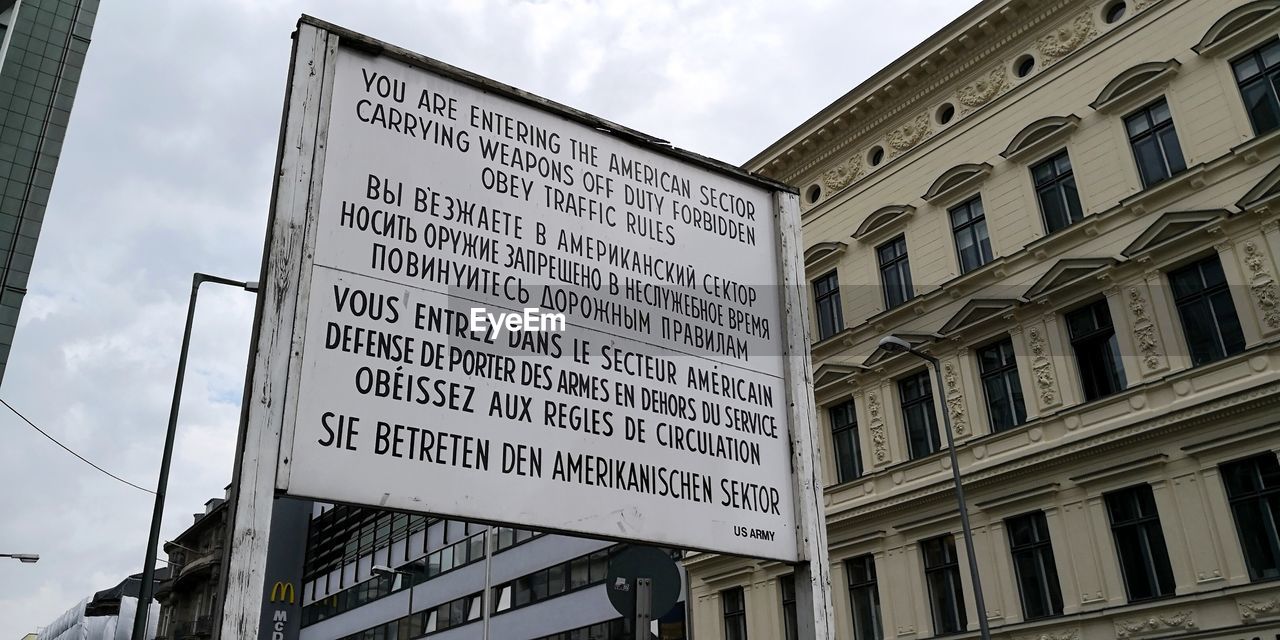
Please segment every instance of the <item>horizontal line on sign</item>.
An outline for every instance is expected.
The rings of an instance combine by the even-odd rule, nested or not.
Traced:
[[[594,332],[624,340],[628,340],[655,348],[686,356],[700,359],[711,363],[741,370],[778,380],[784,380],[784,376],[779,376],[740,365],[711,359],[707,357],[690,353],[665,345],[657,344],[636,338],[609,332],[602,329],[584,327],[580,327],[581,330]],[[474,304],[490,306],[496,309],[515,312],[519,310],[499,305],[486,301],[478,300],[446,291],[441,291],[429,288],[416,286],[402,282],[358,272],[351,271],[343,268],[313,263],[313,268],[323,268],[337,272],[366,278],[400,287],[407,287],[443,295],[447,297],[466,301]],[[776,355],[780,358],[787,357],[782,355]],[[550,285],[538,285],[546,287]]]

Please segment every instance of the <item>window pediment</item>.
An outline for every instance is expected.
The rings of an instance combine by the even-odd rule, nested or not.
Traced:
[[[1033,155],[1049,146],[1056,146],[1068,137],[1077,128],[1080,118],[1074,115],[1052,116],[1040,119],[1030,124],[1019,132],[1000,155],[1005,158],[1017,162],[1027,160]]]
[[[826,364],[819,367],[814,374],[814,388],[820,389],[834,385],[848,380],[850,376],[857,372],[857,367],[849,365],[840,365]]]
[[[959,165],[948,170],[936,179],[922,198],[928,202],[933,203],[972,189],[981,183],[991,173],[992,167],[989,163],[970,163]]]
[[[1136,65],[1123,72],[1106,85],[1102,91],[1090,106],[1097,111],[1117,111],[1126,109],[1147,98],[1152,97],[1167,85],[1172,76],[1176,74],[1181,65],[1175,58],[1162,62],[1149,62]]]
[[[826,242],[819,243],[807,249],[804,253],[804,262],[806,270],[812,270],[817,269],[827,264],[837,258],[844,253],[847,248],[847,244],[840,242]]]
[[[931,334],[901,333],[893,334],[907,341],[913,349],[918,349],[925,345],[934,341],[938,336]],[[890,359],[901,354],[896,352],[887,351],[882,348],[877,346],[870,356],[863,362],[862,367],[873,367]]]
[[[1022,296],[1028,300],[1041,297],[1053,291],[1060,290],[1070,285],[1078,283],[1092,276],[1099,275],[1118,262],[1112,258],[1069,258],[1060,260],[1043,276]]]
[[[916,208],[910,205],[888,205],[873,212],[862,222],[852,236],[853,238],[861,241],[878,232],[905,221],[915,212]]]
[[[1209,227],[1223,219],[1227,211],[1221,209],[1209,210],[1169,212],[1164,214],[1138,236],[1122,253],[1127,258],[1151,251],[1170,241]]]
[[[1192,50],[1202,56],[1214,56],[1222,54],[1233,53],[1233,45],[1242,40],[1251,39],[1247,36],[1256,29],[1274,21],[1280,16],[1280,0],[1260,0],[1242,5],[1226,13],[1208,29],[1198,44],[1193,46]]]
[[[974,299],[967,303],[943,325],[938,334],[945,336],[960,330],[999,316],[1018,305],[1019,301],[1011,299]]]
[[[1242,211],[1247,211],[1272,200],[1280,191],[1280,164],[1246,193],[1236,204]]]

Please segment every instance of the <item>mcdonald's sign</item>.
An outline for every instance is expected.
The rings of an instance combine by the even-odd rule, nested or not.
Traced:
[[[289,604],[295,604],[295,589],[292,582],[280,581],[276,581],[271,590],[269,598],[269,602],[286,602]]]

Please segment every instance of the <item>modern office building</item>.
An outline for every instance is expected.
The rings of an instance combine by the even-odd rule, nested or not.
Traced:
[[[0,380],[4,373],[41,226],[98,7],[98,0],[0,0]]]
[[[401,640],[425,637],[453,640],[482,638],[486,572],[491,583],[490,637],[517,640],[599,640],[630,639],[630,624],[615,611],[608,598],[605,581],[610,553],[616,546],[606,542],[506,528],[492,528],[493,552],[488,568],[485,561],[485,525],[365,508],[316,504],[310,525],[302,587],[302,640]],[[684,640],[684,597],[658,625],[661,640]]]
[[[1280,280],[1280,136],[1280,2],[1273,0],[985,0],[763,151],[746,166],[800,188],[806,267],[812,282],[815,388],[823,434],[825,496],[837,638],[975,637],[982,614],[998,638],[1067,640],[1102,638],[1275,639],[1280,627]],[[786,565],[703,554],[687,559],[697,640],[788,638],[795,602]],[[974,548],[964,544],[942,431],[944,411],[951,422],[973,522]],[[916,355],[881,351],[878,341],[892,333],[942,362],[936,377]],[[979,560],[986,611],[978,611],[966,563],[971,553]]]

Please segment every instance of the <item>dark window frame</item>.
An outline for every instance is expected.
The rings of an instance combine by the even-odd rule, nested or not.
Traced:
[[[1215,253],[1171,270],[1166,274],[1187,347],[1194,366],[1208,364],[1243,352],[1246,347],[1243,331],[1219,256]],[[1187,276],[1194,276],[1196,289],[1187,289],[1192,278]],[[1197,317],[1195,313],[1203,313],[1207,304],[1208,315]],[[1217,280],[1212,285],[1209,280]]]
[[[1233,76],[1240,94],[1243,105],[1255,136],[1261,136],[1280,128],[1280,39],[1271,38],[1252,49],[1236,57],[1230,61]],[[1263,107],[1270,122],[1259,122],[1260,113],[1250,106],[1250,91],[1263,101],[1256,107]],[[1272,64],[1267,63],[1268,54],[1274,54],[1277,58]],[[1246,70],[1251,64],[1253,71]]]
[[[1011,338],[1006,336],[976,349],[975,353],[978,362],[981,384],[988,414],[988,421],[993,434],[1013,429],[1026,423],[1027,419],[1024,395],[1022,391],[1016,359]],[[1008,404],[1008,423],[997,420],[997,413],[1006,413],[998,410],[996,403],[1002,400]],[[987,360],[983,355],[994,350],[999,354],[999,363],[992,369],[987,369]],[[993,398],[990,386],[997,381],[1001,390],[1006,396],[1002,398]]]
[[[794,573],[778,577],[778,581],[781,606],[783,627],[785,640],[798,640],[798,628],[795,577]]]
[[[884,300],[887,310],[901,306],[915,297],[910,271],[909,254],[905,239],[905,234],[901,234],[876,247],[877,262],[880,274]],[[897,286],[891,285],[889,277],[891,272],[896,276]]]
[[[854,640],[883,640],[883,623],[878,590],[878,579],[873,554],[867,554],[844,560],[850,601],[850,611],[854,636]],[[863,610],[870,614],[870,619],[865,619],[862,614]]]
[[[1124,117],[1125,130],[1143,188],[1150,188],[1167,180],[1185,171],[1187,167],[1167,98],[1163,96]],[[1140,145],[1154,144],[1153,150],[1157,152],[1160,164],[1158,173],[1148,173],[1151,168],[1144,164]],[[1167,114],[1167,118],[1159,119],[1156,114],[1162,109]],[[1140,124],[1144,128],[1135,134],[1134,127]]]
[[[1063,149],[1030,167],[1033,185],[1046,235],[1062,230],[1083,220],[1084,214],[1068,150]],[[1065,214],[1066,220],[1055,221],[1051,219],[1050,203],[1056,203],[1061,209],[1059,213]]]
[[[923,561],[926,585],[929,599],[931,616],[935,636],[956,634],[966,632],[968,625],[962,580],[959,565],[959,559],[953,534],[949,533],[920,541],[919,546]],[[942,582],[947,592],[940,593],[935,588],[935,582]],[[930,557],[935,555],[940,562],[930,563]],[[934,544],[938,545],[936,552],[929,548]]]
[[[1218,465],[1248,573],[1252,582],[1274,581],[1280,579],[1280,463],[1275,452],[1267,452],[1223,463]],[[1238,486],[1237,469],[1247,471],[1251,487]],[[1257,523],[1246,523],[1248,516],[1257,519]],[[1249,536],[1260,537],[1252,541]]]
[[[824,340],[842,331],[844,326],[839,286],[838,273],[835,268],[831,271],[812,280],[812,284],[815,304],[815,317],[817,324],[818,340]]]
[[[1057,571],[1047,519],[1043,511],[1035,511],[1005,518],[1005,524],[1024,620],[1042,619],[1063,615],[1063,604],[1060,580]],[[1029,540],[1020,540],[1019,531],[1024,526],[1032,534]],[[1023,568],[1029,566],[1033,571],[1032,575],[1024,575]],[[1038,607],[1044,611],[1032,611]],[[1028,589],[1029,584],[1036,590]]]
[[[1175,595],[1176,585],[1153,491],[1149,484],[1144,483],[1119,489],[1103,494],[1114,545],[1115,546],[1128,601],[1132,603],[1159,599]],[[1126,555],[1126,549],[1139,553],[1141,557],[1131,558]],[[1123,519],[1120,512],[1126,508],[1133,514]],[[1132,569],[1141,564],[1141,574],[1136,576]]]
[[[832,440],[832,449],[835,461],[836,477],[837,484],[853,481],[863,476],[864,470],[861,453],[855,402],[851,399],[828,408]]]
[[[988,228],[985,217],[985,208],[980,195],[976,195],[947,209],[950,222],[953,239],[957,255],[957,261],[962,275],[980,268],[993,260],[993,252]],[[966,262],[964,250],[961,246],[961,237],[967,237],[977,252],[977,262],[972,264]],[[965,217],[957,222],[961,215]]]
[[[908,445],[908,455],[911,460],[925,458],[941,450],[941,446],[938,422],[935,407],[931,380],[927,369],[923,369],[915,373],[898,379],[899,403]],[[915,436],[925,435],[925,442],[920,443],[928,446],[928,451],[917,451],[913,431],[922,430]],[[912,415],[918,415],[927,422],[923,426],[913,421]],[[921,413],[917,414],[912,411],[918,408],[923,408]]]
[[[1113,395],[1125,389],[1127,383],[1123,366],[1120,360],[1118,343],[1108,301],[1103,297],[1075,308],[1063,315],[1068,328],[1068,333],[1085,400],[1092,401]],[[1093,328],[1080,334],[1075,331],[1074,320],[1087,312],[1093,320]]]
[[[721,590],[722,616],[724,640],[748,640],[746,613],[745,590],[742,586]],[[735,603],[735,608],[731,610],[731,594]]]

